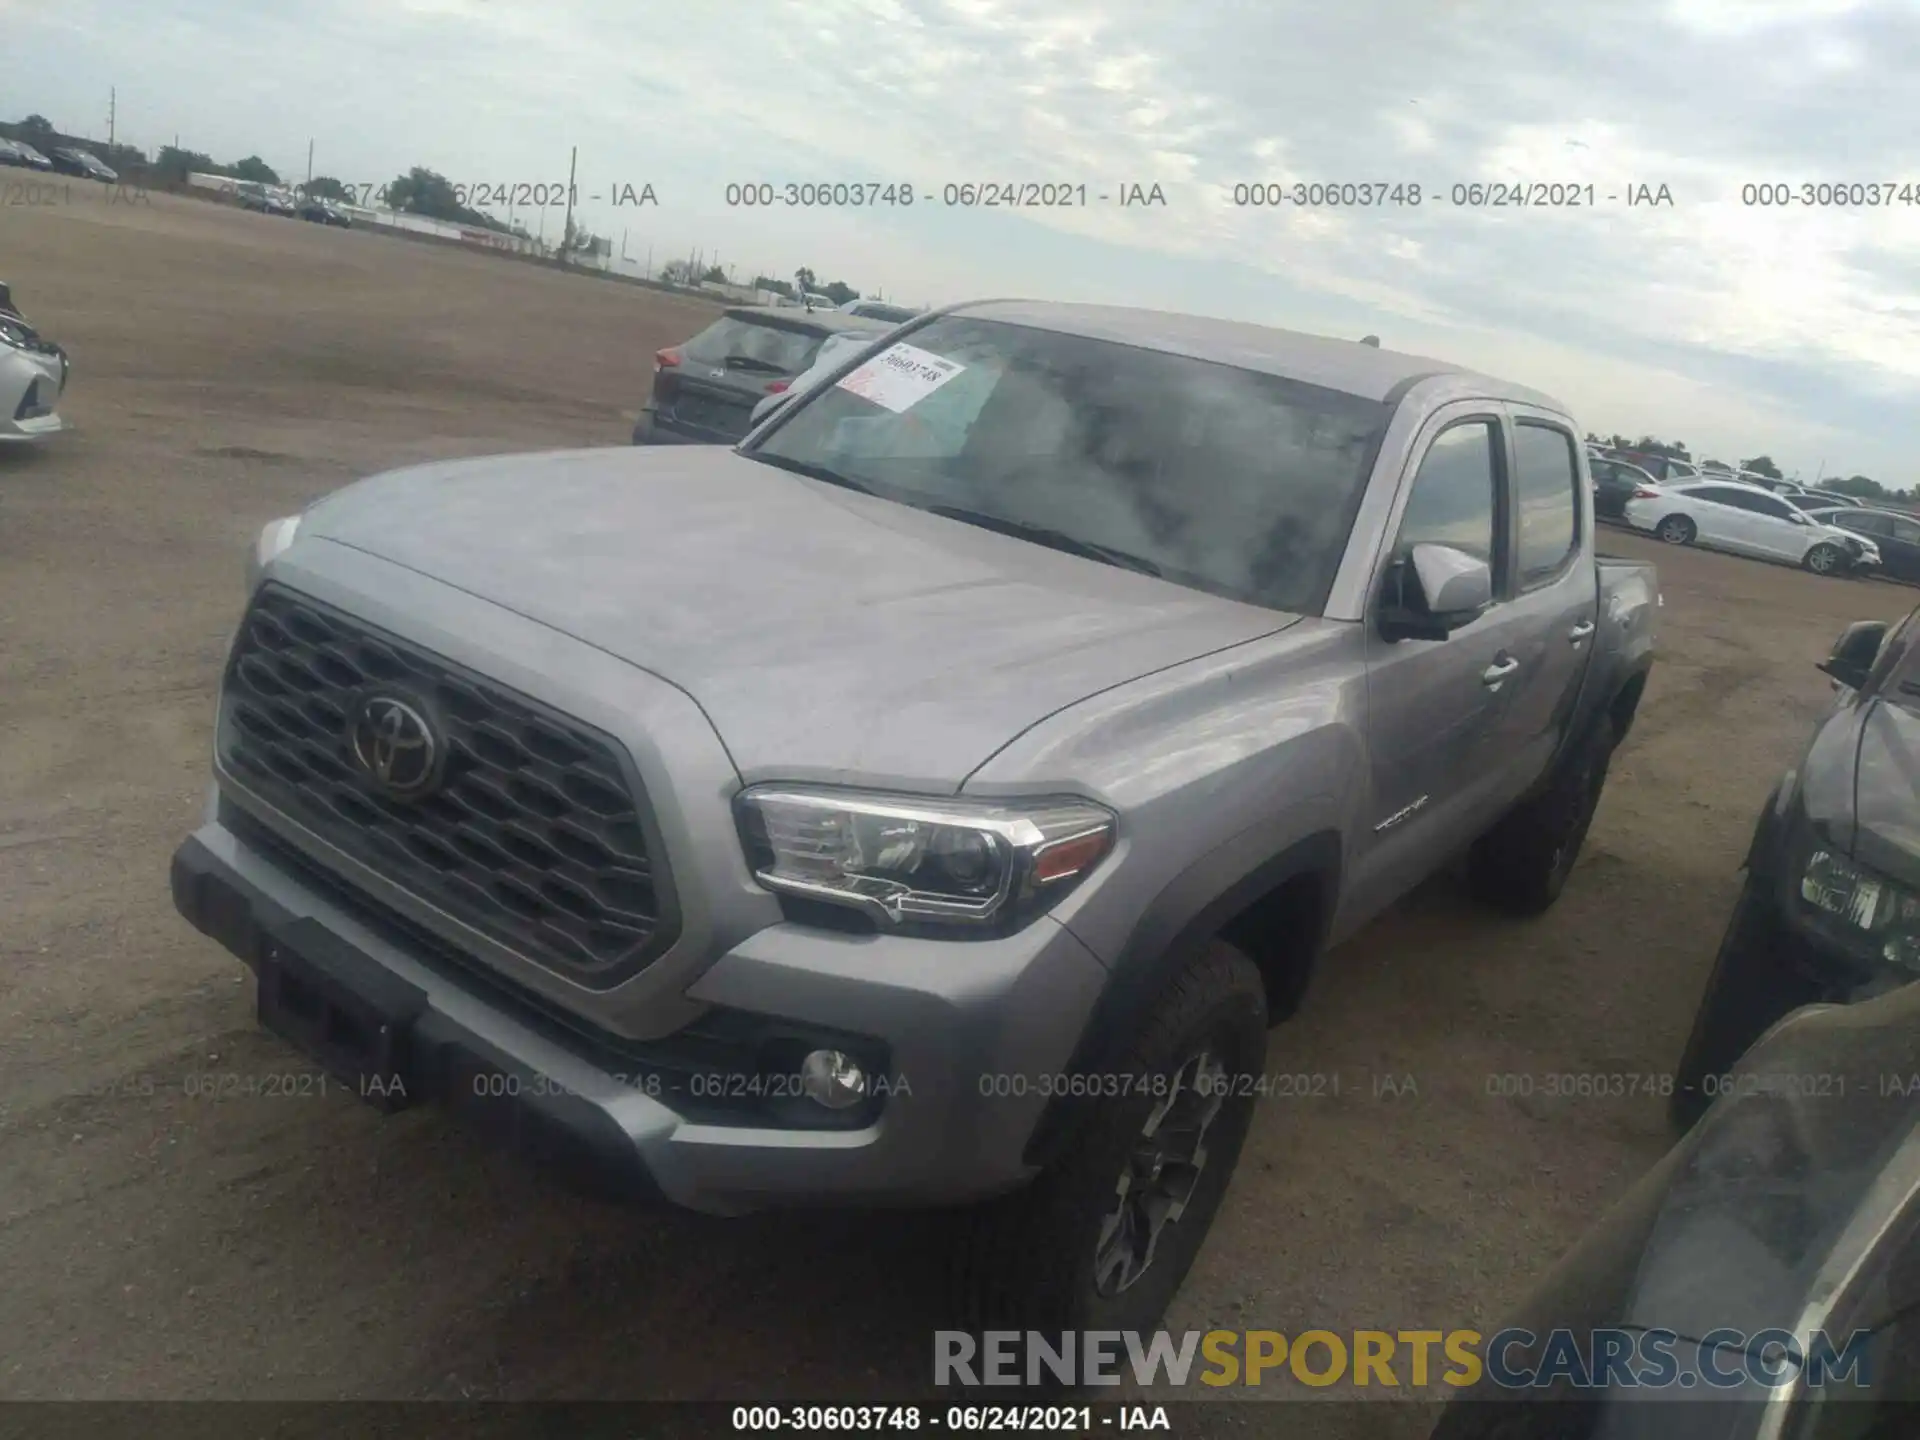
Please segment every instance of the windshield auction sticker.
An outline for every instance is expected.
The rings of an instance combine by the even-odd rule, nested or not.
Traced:
[[[909,344],[898,343],[861,365],[837,382],[838,387],[896,413],[902,413],[963,371],[967,367]]]

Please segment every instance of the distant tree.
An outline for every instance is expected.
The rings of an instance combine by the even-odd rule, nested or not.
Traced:
[[[1700,468],[1704,470],[1711,470],[1732,473],[1734,467],[1723,461],[1715,459],[1711,459],[1701,462]]]
[[[692,283],[696,272],[692,262],[684,259],[676,259],[665,262],[660,271],[660,279],[666,283],[679,285]]]
[[[796,272],[796,282],[800,288],[808,292],[813,292],[818,288],[815,274],[809,267],[800,267]]]
[[[1783,474],[1770,456],[1761,455],[1756,457],[1742,461],[1739,468],[1772,479],[1784,479]]]
[[[238,179],[256,182],[267,185],[278,185],[280,180],[276,172],[257,155],[250,155],[235,163],[230,172]]]
[[[458,224],[491,229],[505,233],[508,227],[496,218],[465,206],[459,201],[457,188],[444,175],[416,165],[386,186],[386,204],[393,209]]]
[[[1649,435],[1643,435],[1639,440],[1624,448],[1628,448],[1651,454],[1665,455],[1675,459],[1690,460],[1690,454],[1683,442],[1663,442]]]
[[[356,196],[337,178],[329,176],[317,176],[299,187],[307,195],[315,198],[351,202]]]
[[[50,121],[38,113],[27,115],[16,127],[22,138],[31,144],[52,141],[58,133]]]
[[[860,298],[860,292],[847,285],[842,281],[836,280],[824,286],[820,293],[824,294],[836,305],[843,305]]]
[[[794,298],[791,282],[762,275],[754,276],[753,284],[756,289],[763,289],[771,291],[785,298]]]
[[[227,175],[234,173],[227,167],[221,166],[206,154],[172,146],[165,146],[158,152],[153,169],[163,180],[177,183],[184,182],[186,176],[193,173]]]
[[[1892,498],[1892,493],[1876,481],[1863,475],[1856,475],[1846,478],[1835,478],[1822,482],[1822,488],[1839,493],[1869,499]]]
[[[708,267],[701,276],[702,281],[727,283],[728,277],[723,268],[716,264]]]

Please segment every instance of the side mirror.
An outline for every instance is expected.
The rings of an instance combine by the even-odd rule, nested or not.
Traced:
[[[1390,568],[1378,620],[1381,635],[1387,640],[1416,639],[1441,640],[1478,618],[1492,602],[1492,571],[1485,561],[1450,546],[1424,543],[1413,546],[1409,554]]]
[[[1849,625],[1836,641],[1827,659],[1816,667],[1841,685],[1857,690],[1865,687],[1889,628],[1885,621],[1861,621]]]

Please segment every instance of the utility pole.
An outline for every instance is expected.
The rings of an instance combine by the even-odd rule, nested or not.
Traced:
[[[1815,484],[1818,485],[1822,476],[1824,475],[1824,457],[1820,463],[1819,468],[1816,475]]]
[[[563,257],[572,236],[572,218],[575,189],[575,180],[577,160],[577,145],[570,151],[569,182],[567,194],[566,223],[561,243]]]
[[[117,95],[116,87],[110,87],[110,96],[108,122],[108,146],[110,151],[115,145],[115,134]]]
[[[306,182],[304,189],[310,192],[313,173],[314,141],[310,138],[307,161]]]

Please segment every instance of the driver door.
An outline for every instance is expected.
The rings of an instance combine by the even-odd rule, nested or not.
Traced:
[[[1389,530],[1393,537],[1377,570],[1367,624],[1367,725],[1371,784],[1355,861],[1352,912],[1356,922],[1383,909],[1470,843],[1497,815],[1511,766],[1497,742],[1519,667],[1509,568],[1510,453],[1507,416],[1491,402],[1464,402],[1443,408],[1428,424],[1410,458]],[[1442,640],[1386,640],[1375,619],[1388,570],[1418,542],[1446,544],[1488,561],[1493,573],[1493,602],[1480,617]]]

